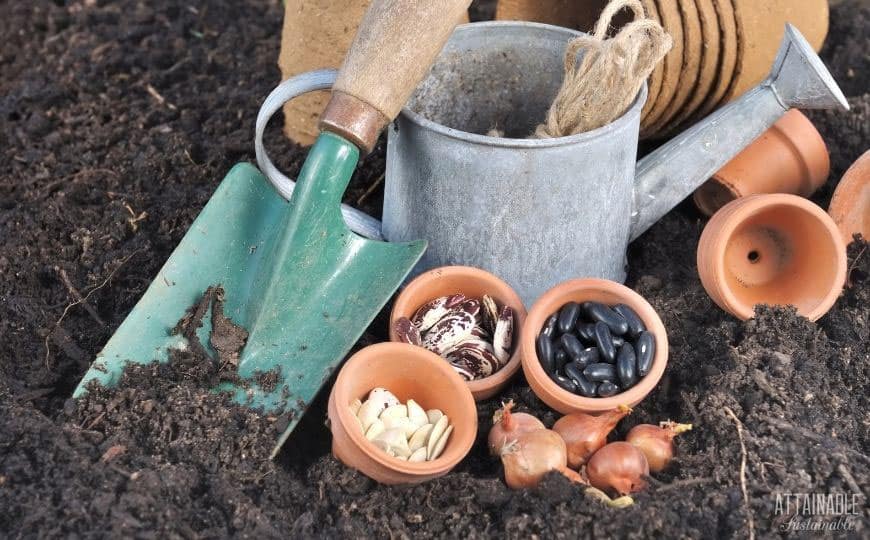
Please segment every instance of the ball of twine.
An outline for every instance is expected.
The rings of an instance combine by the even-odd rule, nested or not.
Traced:
[[[535,138],[549,138],[566,136],[589,131],[608,124],[623,114],[634,101],[642,85],[656,66],[672,47],[672,39],[656,21],[646,18],[640,0],[612,0],[604,9],[591,35],[578,36],[568,43],[564,62],[565,76],[559,91],[548,112],[546,122],[538,126],[534,134]],[[613,17],[624,8],[628,8],[634,17],[613,38],[606,38]],[[581,53],[582,57],[578,63],[577,58]]]

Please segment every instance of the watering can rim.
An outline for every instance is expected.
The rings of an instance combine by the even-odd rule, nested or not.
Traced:
[[[421,127],[450,138],[474,144],[505,148],[546,148],[570,145],[592,140],[605,136],[613,129],[631,121],[632,116],[639,116],[647,98],[647,83],[644,82],[631,106],[620,116],[606,125],[589,131],[567,136],[542,139],[522,139],[490,136],[472,133],[459,129],[449,127],[429,119],[405,106],[399,116],[405,118]],[[491,27],[531,28],[574,37],[584,35],[584,32],[548,24],[523,21],[488,21],[457,25],[453,35],[465,31]]]

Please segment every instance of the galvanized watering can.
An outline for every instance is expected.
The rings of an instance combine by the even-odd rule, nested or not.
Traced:
[[[350,228],[365,236],[393,241],[428,240],[429,247],[414,272],[449,264],[473,265],[497,274],[513,286],[528,305],[551,286],[570,277],[600,277],[622,282],[626,275],[626,247],[791,108],[849,108],[844,96],[812,48],[794,27],[789,25],[768,79],[636,163],[640,114],[646,98],[645,87],[629,110],[609,125],[577,135],[552,139],[525,139],[546,116],[546,112],[562,81],[562,62],[565,46],[578,32],[554,26],[520,22],[490,22],[458,26],[429,74],[389,130],[383,224],[381,232],[376,221],[349,207],[343,209]],[[265,155],[258,134],[258,164],[281,192],[292,191],[292,182],[278,172]],[[277,89],[272,104],[260,113],[269,116],[286,100]],[[506,132],[504,137],[486,136],[492,128]]]

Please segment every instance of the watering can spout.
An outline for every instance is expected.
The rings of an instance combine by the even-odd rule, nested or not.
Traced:
[[[638,162],[636,172],[630,240],[634,240],[715,173],[791,108],[816,109],[838,108],[848,110],[848,103],[833,78],[807,41],[793,25],[787,24],[782,42],[768,78],[733,102],[720,109]]]

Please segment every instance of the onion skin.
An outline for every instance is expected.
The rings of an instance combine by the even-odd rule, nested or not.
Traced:
[[[535,487],[547,473],[554,470],[561,471],[566,469],[567,459],[567,452],[565,444],[561,437],[553,431],[545,429],[541,429],[520,435],[514,442],[503,448],[500,455],[504,468],[505,481],[511,489],[521,489]]]
[[[626,436],[626,441],[635,446],[644,454],[648,462],[650,471],[655,472],[660,472],[665,469],[673,458],[674,454],[673,439],[679,434],[692,429],[692,424],[679,424],[672,422],[662,422],[660,426],[648,424],[641,424],[632,428]]]
[[[493,417],[493,425],[488,435],[488,445],[491,455],[501,455],[502,449],[514,443],[521,435],[534,431],[546,429],[544,425],[538,418],[526,413],[511,413],[515,403],[511,400],[495,413]]]
[[[575,469],[585,464],[590,457],[607,443],[607,436],[615,427],[619,421],[631,412],[630,408],[623,405],[616,409],[609,411],[598,416],[594,416],[582,413],[572,413],[561,418],[553,425],[553,431],[557,432],[565,441],[568,452],[568,466]]]
[[[649,474],[649,466],[643,453],[636,447],[629,443],[620,441],[608,444],[596,452],[589,460],[586,467],[586,474],[591,485],[603,491],[614,491],[620,495],[627,495],[641,490],[646,487],[646,478]]]

